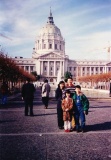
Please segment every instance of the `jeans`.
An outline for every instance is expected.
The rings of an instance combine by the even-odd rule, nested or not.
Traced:
[[[81,125],[81,130],[82,129],[86,128],[85,127],[85,115],[82,107],[81,106],[79,107],[78,105],[75,113],[76,126],[76,130],[78,130]],[[81,120],[81,124],[79,122],[79,118]]]

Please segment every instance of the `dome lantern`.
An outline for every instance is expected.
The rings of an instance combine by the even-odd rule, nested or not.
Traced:
[[[51,6],[50,8],[50,17],[49,15],[47,23],[52,24],[54,24],[53,18],[51,10]]]

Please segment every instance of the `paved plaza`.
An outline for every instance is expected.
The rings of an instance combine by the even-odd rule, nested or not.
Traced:
[[[34,104],[34,117],[24,116],[24,104],[19,94],[15,99],[10,99],[6,106],[0,106],[0,160],[111,160],[111,99],[90,99],[90,108],[89,113],[86,117],[87,131],[84,133],[77,133],[74,131],[69,133],[65,133],[64,130],[59,130],[57,126],[56,102],[56,101],[51,98],[48,110],[43,108],[44,107],[41,101],[40,92],[41,91],[37,91],[35,95]]]

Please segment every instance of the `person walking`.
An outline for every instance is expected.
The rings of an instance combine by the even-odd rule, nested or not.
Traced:
[[[44,84],[42,86],[42,101],[45,107],[46,110],[48,107],[49,99],[49,95],[51,88],[49,84],[47,78],[44,82]]]
[[[3,82],[3,83],[1,87],[1,104],[5,105],[7,102],[8,88],[8,86],[6,82]]]
[[[58,85],[58,87],[55,92],[55,97],[57,101],[57,117],[58,125],[59,129],[63,129],[64,127],[63,114],[63,112],[61,104],[62,100],[65,96],[65,92],[64,87],[65,89],[65,85],[64,81],[60,81]]]
[[[30,116],[31,116],[35,115],[33,113],[33,103],[35,88],[34,86],[31,82],[30,84],[30,80],[31,79],[27,78],[26,83],[23,85],[22,90],[22,99],[24,100],[25,104],[25,116],[28,116],[28,111],[29,113],[28,107],[30,107]]]
[[[71,127],[72,113],[73,104],[73,100],[70,96],[70,92],[68,89],[65,94],[66,94],[66,96],[62,101],[63,116],[64,124],[64,128],[65,132],[70,132],[71,131]]]
[[[89,101],[85,95],[81,92],[81,88],[78,84],[75,88],[76,93],[73,95],[73,99],[75,104],[75,115],[76,129],[77,132],[81,132],[79,131],[85,132],[85,120],[86,122],[85,118],[85,115],[89,114],[88,113],[89,105]],[[79,119],[81,120],[81,124],[79,123]]]

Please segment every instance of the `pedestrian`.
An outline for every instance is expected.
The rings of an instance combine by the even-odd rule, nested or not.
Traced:
[[[72,77],[69,77],[67,80],[67,82],[65,86],[65,91],[69,90],[71,94],[71,98],[72,98],[75,92],[75,86],[74,86]],[[72,120],[71,124],[72,126],[71,125],[71,130],[75,130],[75,117],[74,110],[72,116]]]
[[[3,82],[3,83],[1,87],[1,104],[5,105],[7,102],[8,88],[8,86],[6,82]]]
[[[57,115],[58,125],[59,129],[63,129],[64,127],[63,114],[62,106],[61,105],[62,99],[63,99],[65,95],[64,96],[65,92],[65,89],[64,91],[65,85],[64,81],[60,81],[58,85],[58,87],[55,92],[55,97],[57,101]]]
[[[22,99],[24,100],[25,104],[25,116],[28,116],[29,109],[27,108],[30,107],[30,116],[31,116],[35,115],[33,113],[33,103],[35,88],[34,86],[31,82],[30,84],[30,80],[31,79],[27,78],[26,83],[23,85],[22,90]]]
[[[109,86],[110,84],[109,89],[109,97],[111,97],[111,80],[110,78],[110,82]]]
[[[66,96],[62,101],[63,116],[64,124],[64,128],[65,132],[70,132],[71,131],[71,127],[72,113],[73,103],[73,99],[69,96],[71,95],[69,90],[67,90],[65,94]]]
[[[51,88],[49,84],[47,78],[44,82],[44,84],[42,86],[42,101],[45,107],[46,110],[48,107],[49,99],[49,95]]]
[[[76,131],[78,132],[83,131],[81,132],[85,132],[85,120],[86,122],[85,117],[85,115],[89,114],[88,113],[89,106],[89,102],[87,98],[81,91],[81,88],[78,84],[76,87],[75,85],[75,89],[76,93],[73,95],[73,99],[75,104],[75,115],[76,127]],[[81,124],[80,125],[79,120],[81,120]]]

